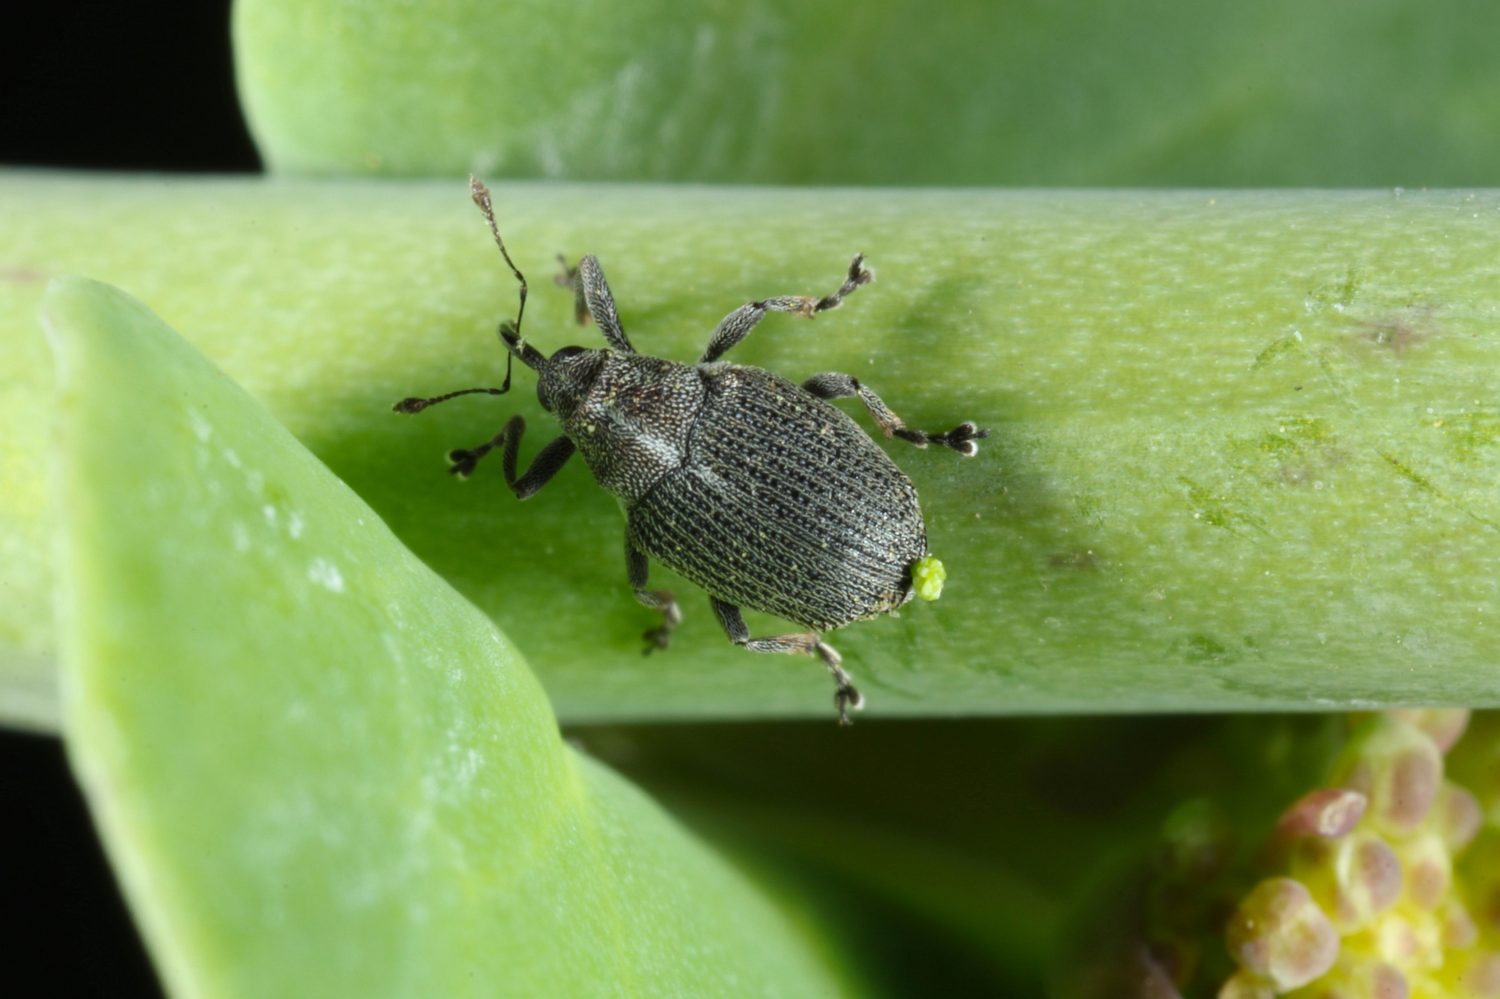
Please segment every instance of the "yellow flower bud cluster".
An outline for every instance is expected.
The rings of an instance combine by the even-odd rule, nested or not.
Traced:
[[[1246,894],[1227,923],[1226,944],[1237,969],[1219,991],[1220,999],[1246,999],[1278,996],[1317,999],[1500,999],[1500,923],[1491,918],[1486,932],[1470,912],[1475,889],[1482,888],[1484,912],[1499,904],[1500,873],[1455,882],[1455,859],[1474,841],[1484,819],[1477,797],[1445,776],[1445,755],[1465,729],[1467,711],[1409,711],[1366,718],[1336,764],[1327,788],[1309,793],[1290,807],[1278,823],[1271,855],[1276,872]]]

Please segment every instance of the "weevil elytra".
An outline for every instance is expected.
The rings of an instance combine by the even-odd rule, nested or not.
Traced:
[[[924,448],[935,443],[972,457],[988,432],[967,421],[942,434],[908,428],[875,393],[851,375],[832,372],[813,375],[799,386],[762,369],[720,360],[770,312],[813,318],[834,308],[874,276],[855,255],[839,288],[825,297],[780,296],[747,303],[723,317],[698,362],[689,365],[636,353],[626,335],[598,259],[587,254],[564,277],[575,293],[579,321],[592,320],[608,345],[600,350],[568,345],[546,358],[521,337],[528,286],[501,238],[488,188],[471,177],[471,193],[520,289],[517,316],[500,323],[498,333],[507,353],[507,372],[501,387],[461,389],[433,397],[404,399],[392,408],[410,414],[461,395],[510,391],[512,358],[537,372],[539,402],[562,424],[562,435],[546,444],[522,475],[515,470],[525,420],[514,415],[493,438],[475,447],[450,451],[451,472],[465,478],[490,450],[500,449],[505,482],[522,501],[535,493],[578,451],[599,484],[620,499],[626,516],[625,553],[628,578],[638,602],[661,613],[661,624],[645,633],[648,651],[665,646],[682,615],[672,592],[647,589],[648,559],[654,558],[704,588],[729,640],[752,651],[816,655],[836,680],[835,705],[841,725],[864,701],[821,632],[897,609],[914,597],[937,599],[945,573],[930,552],[916,492],[910,480],[849,416],[828,401],[857,395],[883,433]],[[742,606],[776,615],[809,629],[800,633],[752,639],[740,613]]]

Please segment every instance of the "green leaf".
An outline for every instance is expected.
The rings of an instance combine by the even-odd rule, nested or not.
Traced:
[[[526,333],[542,350],[596,339],[573,324],[571,297],[548,284],[554,251],[599,253],[636,346],[690,362],[724,312],[766,294],[831,292],[854,251],[865,251],[878,279],[816,322],[773,316],[730,356],[799,379],[827,370],[856,373],[913,426],[944,429],[971,417],[993,430],[976,459],[888,444],[919,489],[933,549],[948,571],[943,598],[831,636],[871,705],[863,717],[1025,712],[1292,709],[1402,703],[1496,704],[1493,664],[1500,632],[1500,499],[1492,474],[1500,451],[1499,365],[1500,198],[1488,193],[864,192],[514,184],[494,189],[510,247],[532,284]],[[0,179],[0,273],[32,276],[0,282],[0,419],[9,430],[0,530],[19,557],[0,564],[0,636],[8,647],[51,655],[45,520],[43,489],[51,379],[33,319],[43,275],[83,271],[141,291],[381,514],[400,538],[519,642],[564,720],[800,716],[832,721],[831,686],[819,665],[799,657],[753,656],[726,643],[700,591],[653,566],[653,586],[677,587],[687,617],[670,650],[645,658],[639,634],[654,622],[626,586],[617,506],[575,462],[533,499],[518,505],[493,468],[462,484],[445,474],[444,452],[486,440],[515,412],[528,418],[527,459],[555,425],[535,402],[530,373],[518,369],[512,396],[465,398],[413,418],[389,412],[397,398],[499,381],[504,363],[493,329],[516,308],[515,288],[461,182],[144,181],[14,176]],[[786,624],[760,617],[749,625],[763,635]]]
[[[542,692],[517,653],[491,623],[401,545],[376,515],[242,391],[133,299],[94,281],[64,277],[50,285],[44,319],[61,366],[55,500],[64,529],[60,549],[66,738],[110,853],[170,989],[179,995],[581,995],[830,994],[839,987],[805,938],[767,900],[632,787],[562,744]]]
[[[937,11],[926,0],[870,0],[856,5],[785,0],[687,5],[663,0],[581,0],[563,18],[548,4],[457,0],[425,5],[393,0],[243,0],[235,5],[234,33],[239,90],[252,132],[271,169],[286,173],[546,177],[755,183],[1035,185],[1455,185],[1491,183],[1500,168],[1500,140],[1491,111],[1500,101],[1500,67],[1492,50],[1494,11],[1480,0],[1309,5],[1298,0],[1227,5],[1175,0],[1106,4],[1084,0],[950,0]]]

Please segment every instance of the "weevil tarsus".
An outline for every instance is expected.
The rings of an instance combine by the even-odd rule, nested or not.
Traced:
[[[875,274],[863,265],[863,254],[854,256],[843,283],[834,293],[819,298],[812,296],[780,296],[747,303],[725,316],[716,327],[698,364],[713,362],[745,338],[768,313],[775,312],[791,313],[811,318],[822,312],[838,307],[844,299],[859,287],[872,281]]]
[[[977,455],[977,440],[987,436],[988,432],[977,427],[973,422],[965,421],[950,431],[939,433],[909,428],[880,398],[877,394],[851,375],[837,372],[825,372],[813,376],[802,383],[802,387],[811,394],[827,401],[858,396],[873,419],[887,438],[894,436],[907,441],[920,448],[926,448],[930,443],[945,446],[967,457]]]
[[[738,607],[712,596],[710,598],[715,615],[732,643],[753,652],[815,656],[823,662],[835,681],[834,701],[840,726],[852,724],[848,716],[848,710],[861,710],[864,706],[863,697],[853,684],[850,675],[841,667],[842,657],[815,632],[798,633],[752,639]]]

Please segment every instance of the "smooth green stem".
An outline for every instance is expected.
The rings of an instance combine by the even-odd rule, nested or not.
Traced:
[[[597,336],[573,325],[569,296],[546,286],[555,253],[599,255],[638,349],[691,361],[722,314],[750,298],[831,292],[853,252],[865,252],[879,279],[815,323],[775,316],[730,356],[800,380],[820,370],[855,373],[912,426],[941,430],[971,418],[992,430],[977,459],[889,445],[922,494],[932,547],[949,571],[943,599],[832,636],[871,705],[863,717],[1015,712],[1306,709],[1401,703],[1495,704],[1500,626],[1500,333],[1500,195],[1488,192],[1126,192],[805,190],[515,184],[495,186],[499,223],[532,288],[526,334],[544,351]],[[725,643],[697,590],[654,567],[652,578],[680,590],[687,618],[670,651],[643,658],[639,633],[653,623],[625,586],[619,516],[582,467],[569,467],[533,501],[518,506],[493,470],[461,485],[444,474],[443,452],[485,440],[514,412],[529,419],[523,458],[546,441],[549,425],[521,371],[512,397],[462,399],[415,418],[390,413],[395,399],[498,381],[503,359],[493,329],[515,311],[515,290],[462,183],[139,179],[13,174],[0,178],[0,445],[1,641],[6,689],[36,689],[52,656],[44,479],[53,378],[33,315],[47,277],[70,270],[113,282],[147,302],[246,387],[372,505],[416,552],[497,620],[530,657],[563,719],[833,715],[827,676],[808,660],[749,656]],[[786,626],[751,618],[756,633]]]

